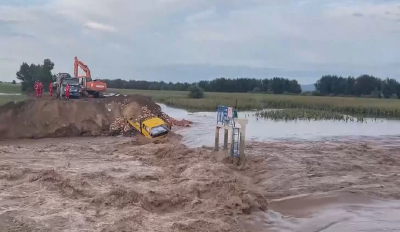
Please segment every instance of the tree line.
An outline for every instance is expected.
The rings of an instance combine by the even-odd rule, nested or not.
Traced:
[[[317,93],[321,95],[347,95],[358,96],[384,98],[396,97],[400,99],[400,85],[397,80],[388,78],[382,79],[369,75],[362,75],[356,78],[351,76],[346,78],[341,76],[331,75],[325,75],[318,80],[315,85]]]
[[[195,83],[179,82],[176,83],[160,81],[130,80],[129,81],[120,79],[110,80],[108,79],[104,80],[109,88],[131,89],[150,90],[164,90],[187,91],[190,86],[195,85],[208,92],[235,92],[239,93],[254,92],[258,92],[280,94],[298,94],[302,92],[301,87],[296,80],[290,80],[286,78],[276,77],[269,79],[244,78],[232,79],[222,77],[209,81],[204,80]],[[388,78],[383,79],[370,75],[362,75],[356,78],[351,76],[347,77],[332,75],[324,75],[315,84],[316,91],[312,95],[329,95],[334,96],[343,95],[369,97],[387,98],[396,97],[400,99],[400,84],[397,80]],[[55,64],[49,59],[45,59],[42,64],[32,64],[22,63],[19,70],[16,74],[17,79],[21,81],[21,90],[29,92],[33,90],[35,80],[41,81],[47,90],[50,82],[55,81],[55,75],[51,74]]]
[[[211,92],[235,92],[239,93],[254,92],[270,92],[276,94],[290,93],[295,94],[301,93],[301,87],[296,80],[290,80],[286,78],[276,77],[269,79],[241,78],[235,79],[223,78],[224,77],[208,81],[201,81],[194,83],[179,83],[181,82],[173,83],[171,82],[167,83],[162,81],[160,82],[151,82],[140,80],[142,81],[130,80],[128,81],[120,79],[111,80],[109,79],[103,80],[109,88],[129,89],[152,90],[165,90],[186,91],[190,86],[195,85],[201,87],[204,91]]]

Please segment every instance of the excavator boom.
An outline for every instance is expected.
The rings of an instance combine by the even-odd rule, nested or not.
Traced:
[[[86,64],[84,64],[81,60],[80,62],[76,56],[74,59],[74,76],[77,78],[81,77],[82,79],[82,77],[91,78],[91,74],[90,70]],[[79,67],[84,71],[86,75],[84,76],[78,76],[78,67]]]

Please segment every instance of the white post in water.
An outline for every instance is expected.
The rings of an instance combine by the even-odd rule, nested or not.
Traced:
[[[224,129],[224,144],[223,149],[226,150],[228,149],[228,140],[229,136],[228,135],[229,129],[225,128]]]
[[[218,126],[216,126],[215,135],[215,145],[214,150],[217,151],[219,150],[219,131],[220,127]]]
[[[234,121],[240,124],[240,141],[239,156],[240,158],[244,158],[244,154],[246,135],[246,126],[248,122],[248,119],[240,119],[238,118]]]

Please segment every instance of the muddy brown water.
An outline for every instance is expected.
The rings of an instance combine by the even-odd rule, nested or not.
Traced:
[[[319,122],[294,122],[290,123],[259,120],[249,117],[247,152],[249,156],[249,169],[237,172],[214,160],[214,154],[208,149],[188,149],[177,143],[149,144],[127,138],[106,137],[92,138],[63,138],[53,139],[0,141],[0,231],[234,231],[241,226],[246,231],[318,232],[387,231],[400,231],[400,137],[395,136],[397,132],[396,121],[378,122],[372,131],[370,122],[365,124],[332,122],[333,132],[326,133],[325,121],[320,122],[322,126],[312,125]],[[192,127],[178,130],[186,144],[193,147],[212,144],[216,113],[191,113],[163,106],[165,112],[178,119],[184,118],[195,122]],[[257,196],[259,188],[269,201],[268,211],[258,211],[244,216],[240,209],[250,207],[241,193],[245,192]],[[248,216],[247,220],[236,221],[235,215],[238,211],[242,218]],[[347,136],[340,136],[340,127]]]
[[[314,194],[297,198],[275,200],[270,202],[270,209],[265,217],[270,225],[269,228],[272,231],[289,232],[301,232],[305,231],[316,232],[334,232],[338,231],[342,232],[367,231],[400,231],[400,201],[376,199],[353,194],[333,193],[328,194]]]
[[[248,226],[256,231],[303,232],[321,232],[386,231],[400,231],[400,201],[391,197],[381,196],[373,197],[364,195],[363,190],[354,194],[339,192],[325,192],[316,190],[315,192],[274,199],[269,202],[269,209],[267,213],[258,213],[258,221],[254,220]],[[389,155],[399,158],[398,150],[400,121],[396,120],[376,119],[367,119],[366,123],[332,121],[295,121],[289,122],[258,119],[254,116],[254,112],[248,112],[239,112],[239,117],[249,119],[246,132],[248,141],[270,142],[295,141],[308,143],[319,142],[340,141],[357,144],[360,140],[381,143],[383,147],[396,151]],[[202,112],[190,113],[185,110],[173,108],[160,104],[164,112],[178,119],[187,119],[195,123],[189,128],[185,128],[178,131],[183,137],[183,142],[190,147],[212,146],[214,142],[213,133],[215,129],[216,117],[216,112]],[[345,178],[350,180],[356,178],[357,174],[348,173]],[[382,183],[382,189],[385,182],[376,179],[375,184],[379,187]],[[300,159],[308,159],[307,155],[299,152]],[[303,188],[299,185],[290,189]],[[365,188],[374,187],[373,183]],[[367,172],[373,170],[363,170]],[[379,157],[379,148],[377,156]]]

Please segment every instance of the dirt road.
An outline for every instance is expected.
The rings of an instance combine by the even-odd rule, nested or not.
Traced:
[[[0,231],[268,231],[270,221],[264,217],[267,206],[266,199],[271,200],[270,208],[283,211],[288,208],[302,209],[310,201],[301,201],[302,196],[319,193],[354,193],[360,196],[373,196],[389,199],[400,199],[400,181],[398,172],[400,164],[399,138],[348,140],[341,142],[286,142],[250,143],[247,148],[248,162],[240,170],[222,161],[223,153],[215,153],[208,149],[188,149],[172,138],[151,143],[130,138],[103,137],[99,138],[77,138],[0,141]]]

